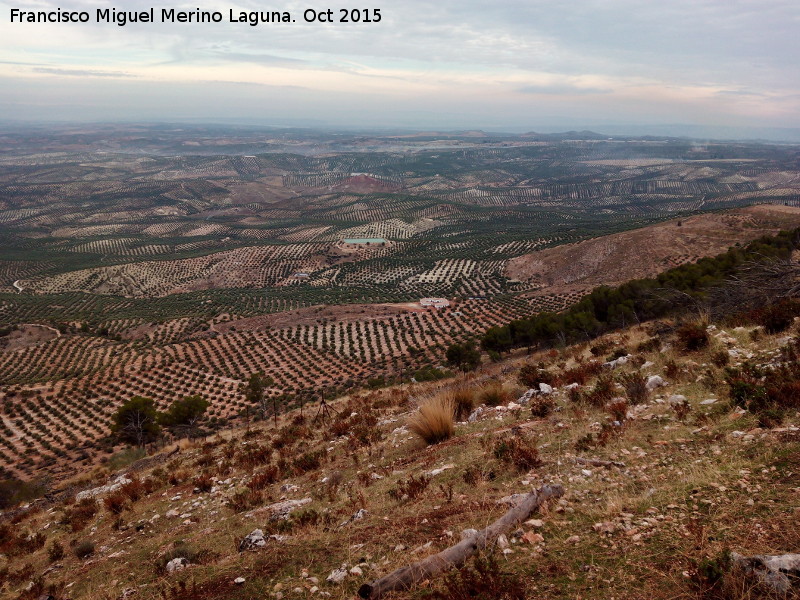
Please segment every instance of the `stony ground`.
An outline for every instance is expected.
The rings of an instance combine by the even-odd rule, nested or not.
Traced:
[[[498,542],[494,555],[499,569],[531,598],[712,598],[701,589],[706,565],[728,549],[747,555],[798,552],[800,544],[800,414],[787,410],[781,423],[760,424],[757,416],[732,404],[724,368],[749,360],[760,364],[779,363],[794,333],[769,336],[749,328],[708,327],[710,346],[695,352],[682,351],[671,332],[654,336],[655,325],[647,325],[576,347],[508,359],[458,381],[394,388],[336,401],[328,417],[310,410],[283,416],[277,425],[265,422],[185,444],[176,455],[147,461],[140,470],[122,474],[98,468],[83,494],[17,516],[0,531],[0,598],[36,598],[48,591],[56,598],[352,598],[360,585],[456,543],[465,528],[481,529],[507,512],[516,495],[548,483],[562,483],[566,493]],[[476,408],[485,400],[500,404],[473,411],[472,418],[456,425],[454,438],[427,447],[405,424],[419,403],[450,386],[472,389]],[[521,404],[520,368],[541,367],[551,378],[553,391]],[[651,388],[638,397],[620,385],[628,374],[641,373]],[[442,577],[396,597],[421,598],[445,589]],[[610,399],[591,400],[604,381],[611,381]],[[567,380],[592,373],[577,387]],[[608,365],[587,369],[594,361]]]

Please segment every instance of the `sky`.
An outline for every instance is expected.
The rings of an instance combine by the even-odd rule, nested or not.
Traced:
[[[112,6],[88,1],[2,0],[0,4],[0,118],[92,121],[193,119],[353,127],[392,127],[520,131],[597,126],[684,124],[725,128],[800,128],[800,3],[795,0],[605,0],[601,1],[475,0],[373,0],[369,3],[275,2],[203,0],[191,5],[172,0],[153,5],[144,0],[118,0],[117,10],[138,11],[154,7],[157,22],[163,9],[220,11],[223,23],[95,24],[96,9]],[[305,23],[304,10],[333,9],[366,6],[381,10],[380,23]],[[38,11],[60,9],[90,12],[91,23],[10,23],[11,8]],[[263,23],[257,26],[228,22],[230,11],[289,11],[295,23]]]

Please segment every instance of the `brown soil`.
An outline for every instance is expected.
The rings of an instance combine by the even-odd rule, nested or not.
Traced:
[[[22,324],[15,330],[10,333],[6,336],[0,338],[0,351],[11,351],[33,346],[37,345],[55,338],[59,336],[58,331],[49,326],[34,324]]]
[[[680,220],[673,220],[648,227],[539,251],[512,259],[507,266],[506,273],[510,278],[537,282],[549,286],[562,286],[566,284],[614,284],[636,278],[650,277],[672,267],[724,252],[734,243],[745,243],[763,235],[773,234],[783,229],[800,226],[800,208],[769,205],[760,205],[718,214],[703,214]]]
[[[260,330],[270,327],[277,329],[302,325],[312,325],[327,321],[365,321],[378,318],[383,318],[407,312],[424,312],[418,304],[412,303],[405,304],[365,304],[318,306],[236,320],[215,325],[212,329],[224,333],[233,330],[240,331],[251,331]]]

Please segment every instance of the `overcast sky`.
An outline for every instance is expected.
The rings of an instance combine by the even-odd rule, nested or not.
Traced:
[[[157,21],[160,8],[219,10],[225,22],[216,24],[10,24],[10,8],[87,10],[94,22],[96,8],[110,6],[79,0],[21,0],[23,4],[0,4],[0,118],[104,120],[174,119],[178,118],[251,120],[279,124],[292,120],[338,126],[473,127],[520,130],[566,125],[682,123],[734,127],[800,127],[800,2],[796,0],[606,0],[602,1],[470,0],[373,0],[369,3],[272,2],[209,0],[155,4]],[[382,22],[367,24],[305,24],[303,10],[342,6],[380,8]],[[228,10],[289,10],[297,22],[290,24],[228,24]],[[142,10],[152,6],[143,0],[119,0],[119,10]]]

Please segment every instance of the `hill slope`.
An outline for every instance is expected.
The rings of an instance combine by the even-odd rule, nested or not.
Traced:
[[[498,407],[485,406],[468,422],[457,424],[454,438],[428,448],[408,430],[407,420],[421,400],[440,392],[443,384],[404,386],[337,400],[326,418],[309,410],[285,415],[276,426],[269,422],[226,432],[185,446],[177,455],[164,454],[133,464],[120,491],[98,488],[76,504],[70,498],[17,517],[11,529],[3,529],[0,598],[34,598],[51,586],[55,598],[267,598],[352,597],[361,584],[456,543],[463,529],[482,528],[506,512],[510,496],[547,483],[562,483],[567,493],[499,544],[497,567],[505,580],[535,598],[703,598],[700,564],[729,548],[747,555],[790,552],[800,547],[798,488],[800,469],[800,416],[796,408],[783,410],[781,423],[734,405],[722,368],[745,363],[775,365],[791,359],[798,343],[785,333],[769,336],[741,327],[727,331],[708,326],[709,346],[693,352],[680,350],[680,338],[647,324],[596,340],[593,350],[582,345],[488,365],[479,375],[446,384],[473,391],[475,402],[499,400]],[[549,381],[556,389],[524,406],[510,400],[520,397],[519,379]],[[432,587],[446,592],[437,578],[397,597],[424,598]],[[242,540],[257,528],[264,533],[264,545],[240,552]],[[663,384],[645,392],[630,384],[637,377],[661,376]],[[117,477],[99,468],[83,487],[112,483]],[[175,558],[186,558],[186,567],[169,574],[164,566]],[[629,357],[603,368],[595,354]],[[338,583],[327,579],[343,566]]]
[[[510,260],[505,273],[512,278],[539,283],[549,288],[580,284],[591,286],[602,284],[612,285],[633,279],[651,277],[669,268],[721,253],[734,244],[747,242],[762,235],[773,234],[782,229],[797,227],[800,222],[800,208],[776,205],[760,205],[719,213],[698,215],[683,219],[670,221],[638,229],[596,238],[578,243],[559,246],[528,254]]]

